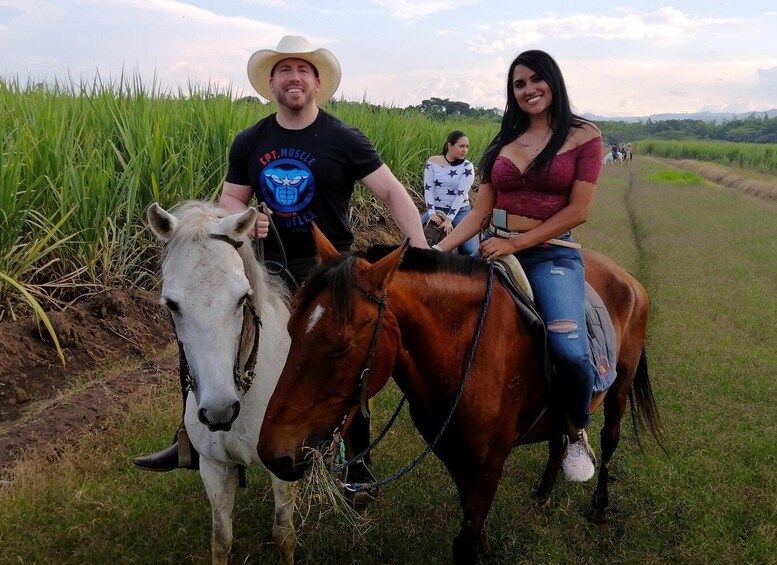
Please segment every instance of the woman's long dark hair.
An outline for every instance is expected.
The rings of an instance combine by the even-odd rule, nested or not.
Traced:
[[[479,163],[480,172],[484,182],[490,182],[492,167],[501,149],[526,131],[529,121],[528,114],[521,110],[513,93],[513,72],[518,65],[523,65],[532,70],[549,85],[552,95],[552,99],[548,114],[548,121],[553,133],[545,148],[534,159],[527,168],[541,171],[547,166],[566,141],[571,127],[581,127],[585,120],[571,111],[571,106],[561,70],[555,60],[546,52],[539,50],[528,50],[518,55],[511,64],[507,76],[507,101],[499,133],[494,137]]]

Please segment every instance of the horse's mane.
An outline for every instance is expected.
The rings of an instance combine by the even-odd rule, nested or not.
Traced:
[[[215,221],[225,218],[229,215],[226,211],[210,203],[202,201],[185,201],[175,206],[171,211],[172,215],[181,220],[173,236],[165,246],[165,255],[173,254],[180,245],[193,241],[197,241],[208,237]]]
[[[166,244],[163,254],[163,265],[179,248],[188,243],[209,239],[213,224],[231,214],[211,203],[196,200],[182,202],[173,208],[171,212],[180,222],[173,236]],[[262,297],[264,301],[268,301],[274,306],[288,307],[289,293],[285,286],[279,278],[269,276],[265,268],[254,259],[252,241],[245,237],[238,240],[244,242],[237,250],[243,263],[246,275],[253,289],[266,289]],[[255,292],[254,296],[255,306],[259,312],[261,307]]]
[[[343,320],[350,316],[352,308],[352,297],[356,287],[354,273],[358,258],[363,258],[372,263],[379,261],[398,246],[377,245],[370,248],[363,253],[342,255],[318,266],[311,274],[294,299],[294,308],[307,308],[315,297],[327,288],[331,292],[338,317]],[[415,248],[406,249],[399,267],[400,271],[424,274],[439,273],[467,277],[487,272],[487,263],[478,258]]]
[[[431,250],[409,247],[404,254],[399,269],[404,272],[427,273],[440,273],[470,277],[475,274],[487,272],[487,263],[480,258],[440,252]],[[363,255],[370,263],[375,262],[397,248],[397,246],[375,245],[366,250]]]
[[[353,272],[355,268],[357,257],[351,254],[344,254],[317,266],[310,274],[304,284],[296,294],[293,300],[293,309],[302,308],[307,308],[312,301],[322,292],[326,289],[330,289],[339,321],[344,321],[350,314],[352,307],[352,298],[355,287]]]

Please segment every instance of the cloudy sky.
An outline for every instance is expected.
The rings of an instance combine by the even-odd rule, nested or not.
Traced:
[[[343,66],[343,79],[337,97],[403,107],[433,96],[463,101],[477,107],[504,108],[507,67],[520,51],[536,47],[550,52],[561,65],[576,111],[611,116],[637,116],[655,113],[708,111],[743,112],[777,108],[777,3],[773,0],[677,0],[660,3],[629,0],[527,2],[523,0],[161,0],[0,0],[0,78],[27,81],[55,80],[91,81],[98,72],[104,80],[133,72],[144,84],[176,89],[191,83],[221,89],[229,87],[236,96],[253,94],[245,72],[247,58],[257,49],[274,48],[284,34],[306,35],[315,45],[333,50]]]

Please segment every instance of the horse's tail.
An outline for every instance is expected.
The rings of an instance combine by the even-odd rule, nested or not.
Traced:
[[[638,443],[641,447],[639,431],[647,428],[663,451],[667,454],[665,433],[659,417],[658,410],[653,394],[648,375],[648,368],[646,351],[643,347],[634,380],[629,390],[629,396],[632,419]]]

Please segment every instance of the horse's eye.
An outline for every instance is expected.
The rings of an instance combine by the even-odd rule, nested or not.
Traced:
[[[330,348],[327,354],[330,358],[338,358],[343,356],[351,349],[351,343],[345,344],[339,344]]]
[[[164,304],[171,312],[175,312],[175,313],[179,312],[179,305],[176,301],[172,300],[165,300]]]

